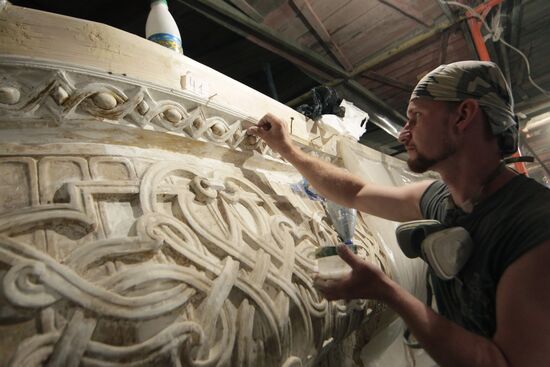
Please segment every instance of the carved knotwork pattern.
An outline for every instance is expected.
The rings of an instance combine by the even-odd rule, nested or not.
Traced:
[[[118,79],[98,76],[93,77],[74,71],[42,69],[38,66],[25,65],[25,68],[0,64],[0,114],[4,121],[27,119],[53,119],[60,127],[73,121],[92,118],[106,122],[149,130],[161,131],[209,142],[239,150],[255,150],[263,154],[275,155],[266,144],[254,137],[246,134],[246,122],[231,111],[213,108],[207,101],[189,94],[179,93],[169,93],[150,86],[142,86]]]
[[[38,326],[34,334],[21,340],[11,359],[11,366],[66,365],[105,366],[121,365],[250,366],[293,366],[322,364],[322,355],[356,329],[365,318],[376,318],[380,312],[378,306],[370,302],[325,302],[312,287],[310,275],[314,268],[312,254],[318,244],[336,239],[320,204],[305,200],[315,215],[306,217],[279,197],[276,202],[268,186],[255,175],[223,174],[172,161],[158,162],[135,158],[99,156],[89,157],[0,157],[0,182],[4,195],[0,202],[0,228],[1,322],[15,323],[35,319]],[[388,271],[387,260],[360,218],[355,238],[363,249],[361,254]]]

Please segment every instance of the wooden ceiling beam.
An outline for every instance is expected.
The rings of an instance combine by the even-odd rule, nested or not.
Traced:
[[[440,46],[440,51],[439,55],[438,64],[441,65],[446,63],[447,56],[447,52],[449,36],[450,31],[446,31],[441,33]]]
[[[414,90],[414,86],[404,83],[384,75],[371,71],[367,71],[362,77],[379,82],[380,83],[391,86],[410,93]]]
[[[301,59],[303,64],[310,65],[309,70],[315,73],[319,72],[323,75],[329,75],[333,78],[348,78],[348,73],[335,63],[328,59],[290,40],[283,38],[270,28],[260,23],[256,22],[226,2],[217,0],[176,0],[179,2],[198,12],[217,23],[248,39],[252,42],[256,43],[263,47],[268,44],[271,44],[270,51],[278,50],[277,54],[285,58],[289,54],[294,56],[293,62],[297,59]]]
[[[253,7],[245,0],[229,0],[230,2],[244,13],[257,22],[261,23],[263,20],[263,16]]]
[[[332,75],[320,69],[305,61],[301,58],[296,56],[292,53],[279,48],[271,43],[264,40],[253,35],[244,36],[246,39],[265,49],[270,51],[279,56],[291,62],[301,68],[325,80],[329,80],[333,78]],[[342,78],[337,80],[343,80]]]
[[[477,52],[474,44],[469,30],[467,26],[464,22],[460,22],[460,29],[463,36],[470,52],[471,57],[477,59]],[[435,0],[439,5],[442,11],[451,22],[457,23],[458,18],[451,10],[447,3],[443,0]]]
[[[353,67],[349,60],[342,51],[338,45],[331,36],[316,13],[308,0],[292,0],[296,10],[300,13],[307,26],[309,26],[317,36],[324,44],[326,49],[331,53],[333,57],[337,59],[339,63],[343,66],[345,70],[350,71]]]
[[[325,80],[332,81],[333,85],[344,84],[375,104],[387,113],[400,120],[404,120],[404,116],[394,109],[352,78],[349,73],[335,63],[308,49],[294,42],[278,36],[275,31],[262,24],[256,22],[226,2],[217,0],[176,0],[217,23],[231,30],[262,47],[275,53]]]
[[[468,49],[473,58],[477,58],[477,53],[476,48],[474,45],[474,41],[472,40],[472,36],[468,27],[464,22],[460,22],[460,29],[468,47]],[[438,3],[441,10],[450,21],[456,23],[458,19],[457,17],[451,10],[445,1],[441,0],[434,0]]]
[[[413,5],[412,5],[410,0],[378,0],[382,3],[391,7],[406,16],[427,27],[431,27],[433,24],[433,19],[428,17],[420,10]]]
[[[404,41],[393,43],[379,52],[367,59],[360,65],[358,66],[352,71],[350,76],[353,77],[360,75],[377,65],[399,54],[412,50],[421,43],[445,31],[460,22],[461,22],[467,18],[463,16],[453,21],[447,20],[443,21],[426,31],[418,34]]]
[[[397,42],[390,45],[378,53],[364,61],[361,65],[357,66],[349,75],[349,78],[354,78],[361,75],[370,69],[399,54],[407,52],[414,49],[418,45],[440,33],[445,31],[466,18],[464,17],[457,18],[453,21],[449,20],[439,23],[425,32],[419,34],[409,39],[402,42]],[[289,102],[287,102],[287,105],[293,106],[301,104],[309,97],[309,93],[305,93]],[[342,80],[334,80],[324,84],[332,87],[342,83]]]

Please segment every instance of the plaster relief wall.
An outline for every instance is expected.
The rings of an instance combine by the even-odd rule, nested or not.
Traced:
[[[184,358],[220,365],[280,365],[294,357],[304,361],[315,356],[323,341],[332,337],[343,338],[366,316],[368,307],[377,308],[374,304],[359,303],[353,311],[345,304],[330,304],[320,298],[312,288],[310,274],[315,269],[311,254],[319,243],[335,241],[335,234],[317,203],[308,203],[318,219],[313,220],[296,211],[288,201],[273,197],[270,188],[251,172],[249,180],[238,170],[209,181],[213,168],[202,168],[185,160],[157,161],[137,157],[77,156],[45,156],[1,158],[0,169],[4,173],[1,183],[3,195],[10,194],[11,200],[2,204],[0,255],[2,264],[3,322],[21,321],[4,328],[3,339],[33,319],[32,335],[17,341],[10,365],[39,365],[49,359],[65,365],[71,358],[95,365],[102,361],[151,363]],[[382,267],[385,263],[384,255],[374,244],[367,228],[361,223],[357,236],[366,256]],[[4,344],[2,355],[9,355],[10,348]]]
[[[363,366],[364,347],[397,318],[384,306],[371,301],[327,302],[312,288],[313,253],[319,245],[338,242],[336,234],[321,204],[295,194],[289,187],[301,179],[298,173],[254,137],[246,136],[245,127],[259,118],[258,112],[278,112],[284,118],[294,117],[293,138],[301,147],[337,164],[345,163],[335,150],[339,137],[321,131],[309,134],[306,122],[292,110],[182,56],[176,59],[169,51],[109,27],[14,7],[0,0],[0,366]],[[396,280],[402,271],[368,215],[360,214],[355,234],[360,254]],[[188,67],[213,82],[219,93],[208,97],[175,87]],[[99,41],[122,51],[108,59],[93,56],[102,49]],[[149,70],[160,60],[172,60],[169,68],[157,75]],[[80,33],[92,27],[100,37],[91,42]],[[388,343],[378,343],[369,356],[382,352]],[[133,75],[111,72],[128,66]]]
[[[380,305],[367,301],[327,303],[312,287],[311,274],[316,268],[312,253],[320,244],[337,242],[336,234],[321,204],[296,195],[289,186],[301,178],[290,166],[270,157],[267,149],[245,133],[238,118],[181,97],[130,83],[44,67],[3,65],[2,76],[4,95],[19,95],[0,105],[2,125],[0,168],[0,205],[1,323],[1,365],[21,366],[110,365],[150,365],[275,366],[330,365],[332,361],[351,366],[370,337],[394,317]],[[355,235],[363,256],[390,273],[385,252],[378,245],[361,217]],[[158,149],[166,143],[165,147],[178,146],[181,152]],[[246,168],[244,163],[255,159],[257,167]]]

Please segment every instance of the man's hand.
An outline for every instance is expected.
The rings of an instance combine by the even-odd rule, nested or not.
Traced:
[[[292,141],[287,129],[286,125],[282,120],[275,116],[268,113],[260,119],[257,125],[249,127],[247,130],[247,134],[259,137],[264,140],[269,147],[283,156],[292,149]]]
[[[351,267],[352,271],[338,279],[326,279],[319,276],[314,276],[314,286],[324,295],[327,300],[346,299],[371,299],[384,301],[390,291],[391,279],[377,267],[355,255],[346,245],[339,245],[338,250],[339,256]]]

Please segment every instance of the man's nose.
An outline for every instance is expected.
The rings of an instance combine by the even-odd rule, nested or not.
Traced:
[[[411,133],[409,129],[408,128],[408,124],[399,132],[398,141],[402,143],[402,144],[406,144],[411,138]]]

